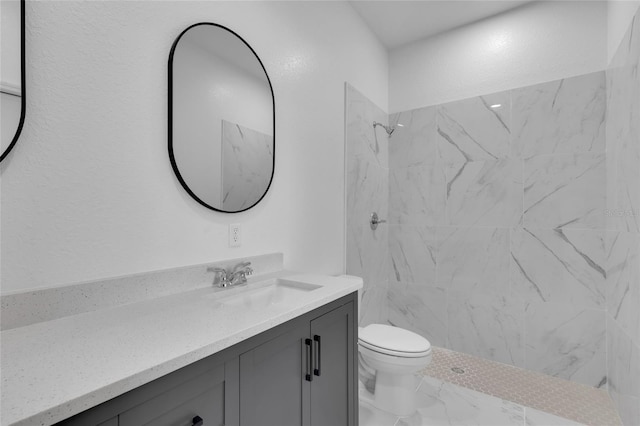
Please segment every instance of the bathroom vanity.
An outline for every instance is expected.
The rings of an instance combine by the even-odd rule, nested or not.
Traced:
[[[357,393],[355,332],[356,297],[351,294],[301,316],[143,386],[58,424],[68,426],[101,425],[105,426],[176,425],[274,425],[356,425]]]
[[[357,291],[362,285],[362,280],[318,275],[300,275],[281,272],[263,277],[240,288],[225,289],[207,288],[39,323],[2,332],[3,344],[2,425],[40,424],[122,426],[159,425],[357,425]]]

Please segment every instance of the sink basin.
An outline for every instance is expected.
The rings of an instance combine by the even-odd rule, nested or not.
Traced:
[[[245,291],[230,296],[221,300],[222,304],[226,306],[240,308],[253,309],[264,308],[275,305],[284,305],[296,302],[296,298],[300,295],[322,287],[323,286],[282,279],[276,279],[262,285],[258,284],[256,288],[251,288]]]

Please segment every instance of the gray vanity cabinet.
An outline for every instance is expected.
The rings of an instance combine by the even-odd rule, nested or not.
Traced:
[[[315,349],[313,379],[310,383],[310,413],[312,426],[356,425],[356,412],[358,408],[357,393],[357,356],[355,320],[353,304],[348,304],[315,319],[311,321],[311,333]]]
[[[240,396],[241,404],[240,425],[245,426],[356,426],[357,393],[355,386],[357,382],[355,356],[354,303],[349,303],[301,324],[297,327],[245,353],[240,356]]]
[[[276,426],[309,424],[303,423],[304,413],[304,404],[309,392],[308,384],[305,380],[305,374],[307,359],[305,341],[309,336],[309,322],[305,324],[299,324],[293,329],[245,353],[240,356],[240,399],[242,403],[242,408],[240,412],[240,425],[245,426]]]
[[[60,426],[200,426],[356,426],[358,401],[357,386],[357,362],[356,333],[357,297],[354,293],[332,302],[133,390],[59,423]]]
[[[185,425],[194,426],[201,422],[203,426],[223,426],[225,422],[225,378],[224,365],[220,365],[199,376],[161,393],[157,396],[120,414],[118,426],[138,426],[145,425],[162,426]]]
[[[210,426],[237,425],[239,408],[238,393],[238,357],[229,357],[224,350],[220,355],[215,355],[185,367],[57,424],[64,426],[141,426],[145,425],[162,426]]]

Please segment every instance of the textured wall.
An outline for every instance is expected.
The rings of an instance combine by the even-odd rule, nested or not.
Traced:
[[[398,112],[525,86],[601,70],[606,67],[607,45],[607,1],[573,1],[536,1],[496,16],[395,49],[390,52],[389,79],[389,112]]]
[[[604,250],[605,204],[605,75],[604,71],[390,115],[391,124],[403,123],[389,139],[390,177],[389,214],[391,221],[389,232],[390,257],[389,322],[424,334],[433,344],[596,386],[605,384],[605,254]]]
[[[640,12],[637,12],[626,32],[607,72],[608,101],[607,106],[607,229],[607,256],[608,262],[607,285],[607,343],[608,347],[607,370],[610,394],[614,400],[624,424],[629,426],[640,424],[640,72]]]
[[[377,212],[380,219],[386,219],[388,215],[388,136],[381,127],[373,128],[373,121],[387,124],[387,114],[370,100],[347,83],[345,87],[346,138],[347,212],[347,242],[346,246],[347,258],[347,274],[363,277],[364,284],[359,322],[361,326],[373,323],[385,322],[387,318],[387,305],[386,300],[388,279],[388,227],[384,223],[375,230],[370,229],[369,220],[372,212]]]
[[[387,53],[349,5],[339,2],[268,2],[110,1],[106,2],[46,1],[27,3],[28,102],[25,129],[12,155],[0,165],[2,176],[2,252],[1,279],[3,292],[97,279],[265,253],[283,252],[287,268],[332,274],[344,272],[344,115],[341,106],[344,98],[344,81],[353,81],[381,105],[387,105]],[[276,169],[272,190],[258,206],[244,213],[229,215],[207,210],[191,199],[176,180],[167,156],[167,64],[170,46],[186,26],[204,21],[219,23],[236,31],[253,47],[263,61],[274,86],[276,107]],[[243,247],[228,249],[228,223],[243,223]]]

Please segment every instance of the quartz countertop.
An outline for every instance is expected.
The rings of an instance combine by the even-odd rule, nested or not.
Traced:
[[[251,278],[248,285],[232,289],[206,288],[66,317],[3,331],[0,335],[1,394],[0,401],[0,425],[51,425],[204,358],[362,288],[362,279],[282,272]],[[261,309],[238,309],[223,305],[218,299],[245,291],[271,277],[321,285],[322,288],[296,295],[293,303],[272,305]]]

